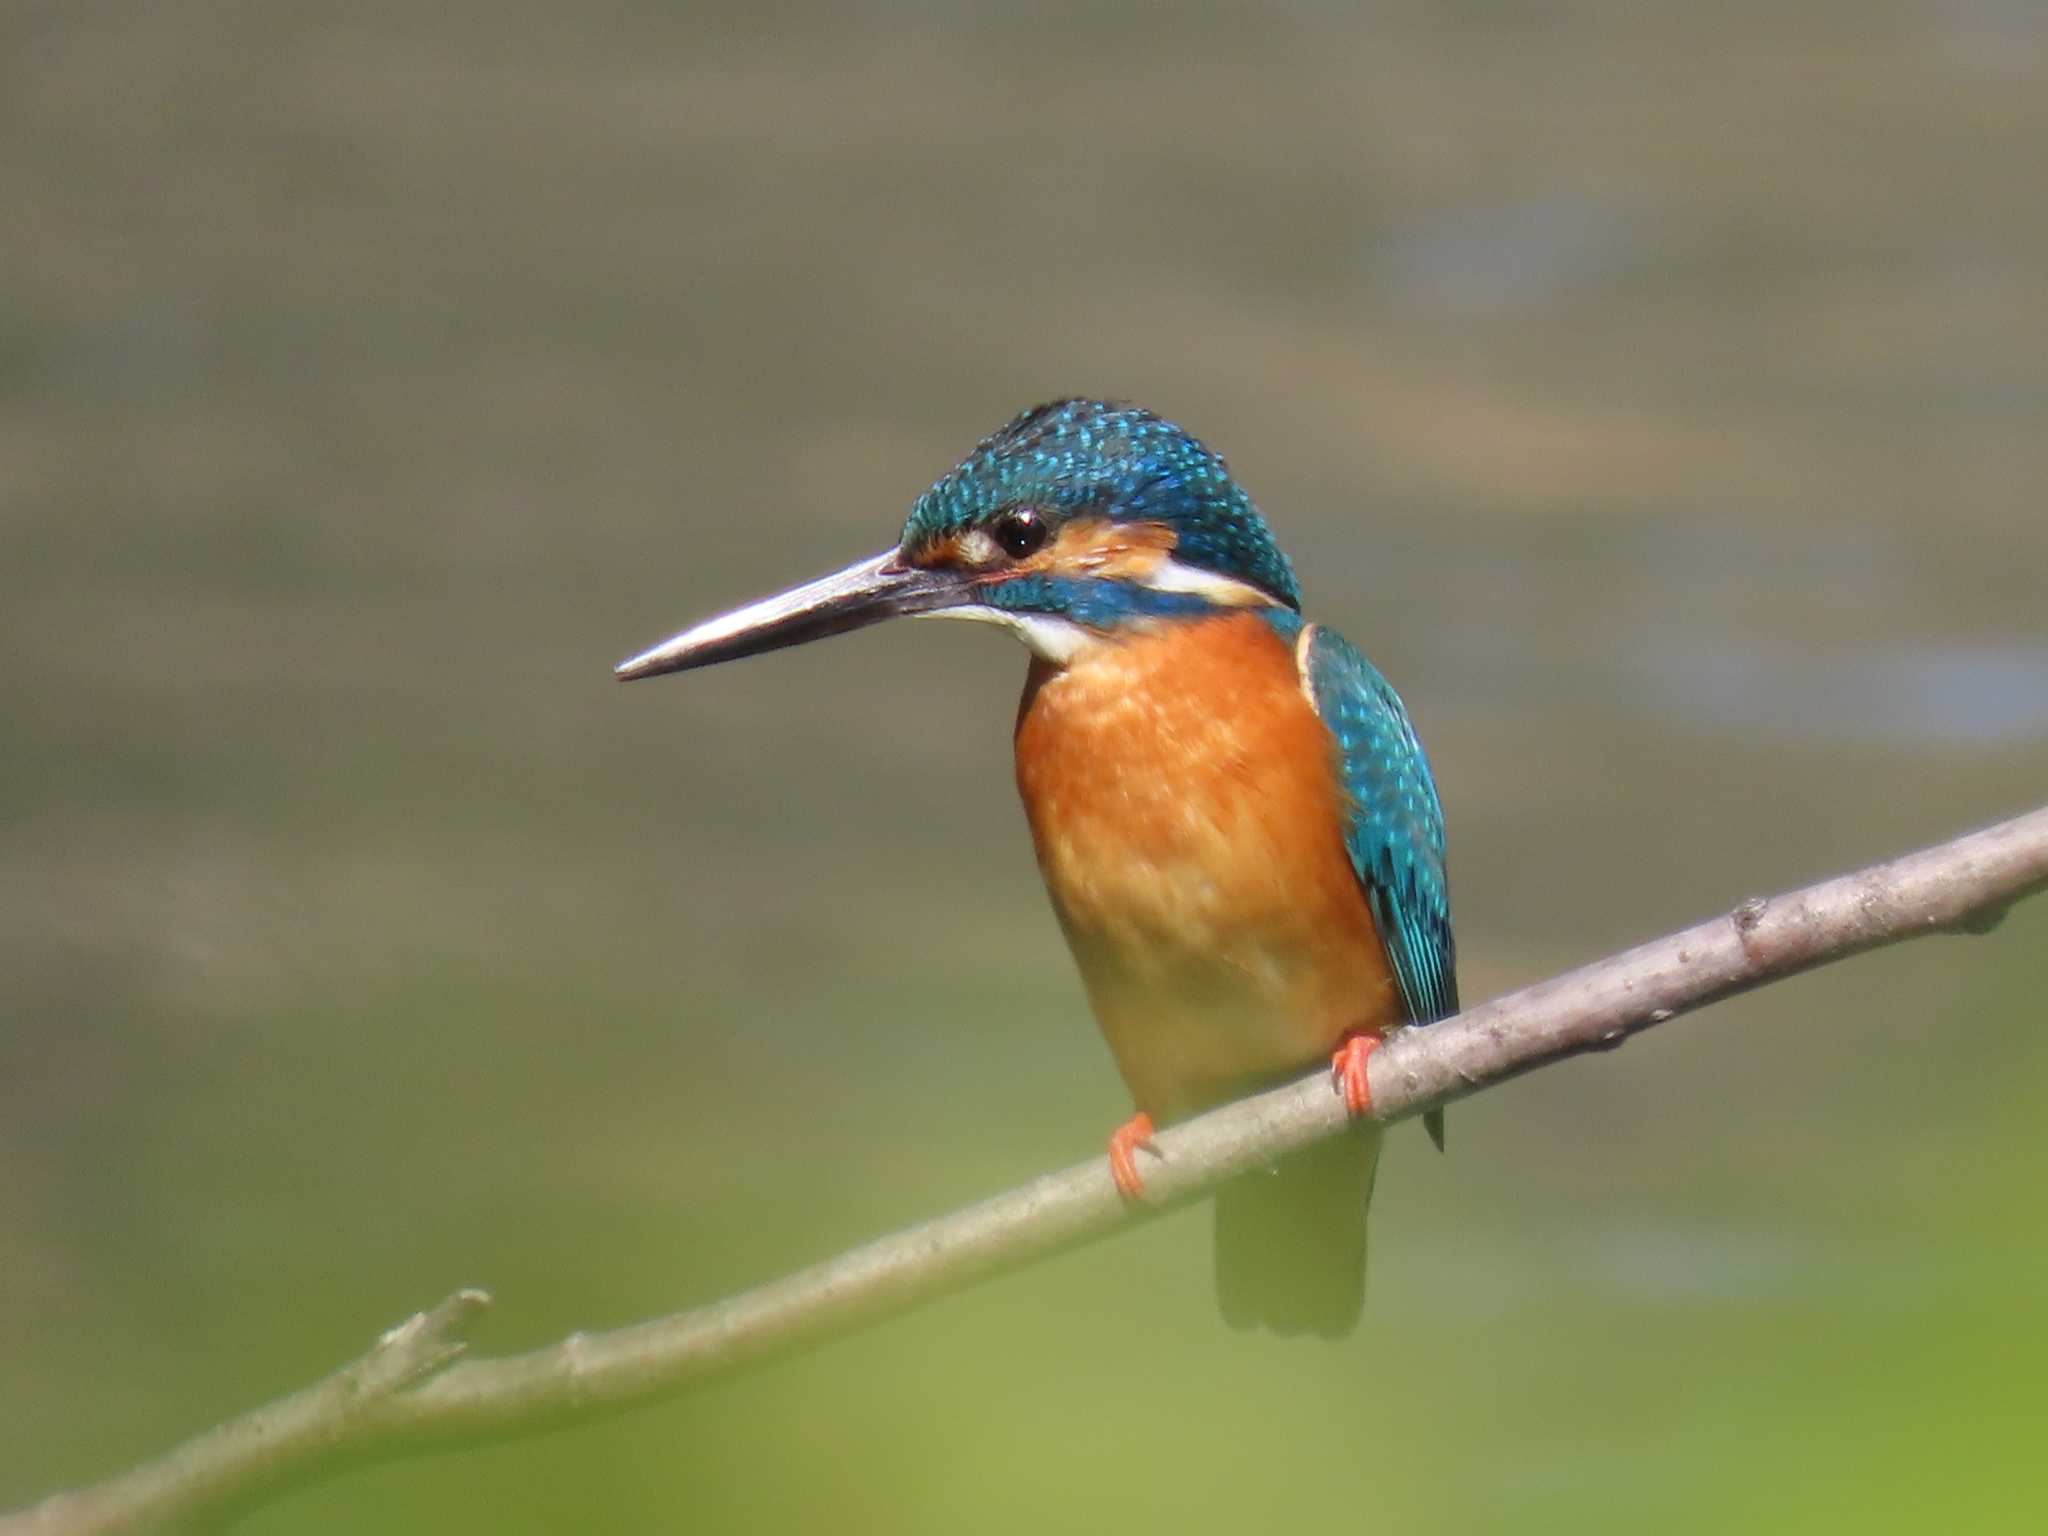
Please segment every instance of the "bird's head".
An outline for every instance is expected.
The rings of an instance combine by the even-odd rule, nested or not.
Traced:
[[[823,578],[706,621],[619,665],[616,673],[626,680],[694,668],[845,632],[900,615],[967,618],[1009,626],[1037,654],[1056,663],[1121,630],[1249,606],[1299,607],[1299,592],[1288,560],[1222,459],[1178,427],[1136,407],[1075,398],[1025,412],[982,443],[914,503],[896,547]]]

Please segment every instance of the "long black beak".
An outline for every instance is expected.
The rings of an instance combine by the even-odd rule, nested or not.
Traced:
[[[615,675],[624,681],[703,667],[852,631],[894,617],[929,613],[972,602],[971,588],[959,572],[919,568],[902,563],[899,550],[890,549],[837,572],[699,624],[616,666]]]

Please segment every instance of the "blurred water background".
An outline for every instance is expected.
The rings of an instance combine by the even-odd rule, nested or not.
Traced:
[[[2048,791],[2048,10],[2024,0],[1697,6],[1596,3],[1258,7],[237,5],[14,6],[0,22],[0,709],[0,1508],[106,1472],[327,1371],[400,1316],[467,1282],[499,1295],[480,1346],[508,1351],[711,1298],[1091,1152],[1127,1110],[1037,882],[1007,763],[1020,654],[994,633],[905,625],[688,679],[618,689],[608,666],[684,621],[883,546],[915,493],[1016,408],[1065,392],[1130,396],[1225,450],[1302,567],[1311,610],[1365,646],[1409,697],[1448,802],[1466,996],[1482,998],[1720,908],[2023,810]],[[1931,940],[1770,990],[1461,1107],[1443,1160],[1403,1129],[1380,1176],[1368,1321],[1340,1348],[1231,1336],[1212,1311],[1206,1212],[1192,1212],[676,1404],[541,1440],[368,1471],[289,1497],[246,1530],[878,1529],[1906,1530],[2039,1528],[2048,1363],[2048,907],[1983,941]]]

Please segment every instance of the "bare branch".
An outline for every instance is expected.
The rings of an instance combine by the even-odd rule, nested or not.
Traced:
[[[489,1298],[466,1290],[389,1332],[361,1359],[320,1383],[198,1437],[160,1460],[0,1520],[0,1536],[59,1536],[160,1529],[221,1517],[342,1463],[396,1457],[463,1441],[513,1435],[622,1410],[778,1354],[807,1347],[988,1276],[1111,1232],[1145,1216],[1119,1200],[1101,1157],[710,1306],[506,1358],[460,1360],[463,1332]],[[1637,1032],[1719,999],[1863,951],[1932,932],[1986,933],[2013,902],[2048,886],[2048,807],[1920,853],[1777,897],[1748,899],[1725,915],[1391,1039],[1369,1059],[1375,1113],[1384,1121],[1407,1118],[1554,1060],[1618,1045]],[[1155,1210],[1189,1201],[1225,1180],[1341,1130],[1347,1116],[1323,1073],[1164,1130],[1145,1176]]]
[[[271,1488],[329,1460],[361,1435],[375,1432],[378,1408],[453,1364],[465,1351],[462,1333],[491,1302],[486,1292],[467,1288],[385,1332],[365,1355],[314,1385],[199,1436],[159,1459],[85,1490],[54,1495],[32,1510],[0,1519],[0,1533],[54,1533],[176,1530],[253,1502]]]

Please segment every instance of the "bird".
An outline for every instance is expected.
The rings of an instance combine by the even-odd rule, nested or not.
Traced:
[[[1325,1064],[1350,1113],[1348,1132],[1225,1184],[1215,1198],[1214,1255],[1217,1302],[1231,1327],[1341,1339],[1355,1328],[1365,1301],[1367,1212],[1382,1143],[1365,1064],[1387,1034],[1458,1011],[1443,813],[1429,763],[1400,696],[1366,657],[1329,626],[1305,619],[1295,569],[1222,457],[1177,424],[1127,402],[1068,397],[1023,412],[984,440],[913,502],[896,545],[844,569],[697,624],[616,666],[625,681],[711,666],[909,616],[972,620],[1007,628],[1030,653],[1013,735],[1016,780],[1040,871],[1096,1019],[1133,1101],[1134,1114],[1109,1137],[1109,1174],[1127,1200],[1146,1196],[1140,1153],[1157,1156],[1156,1128]],[[1441,1151],[1441,1112],[1426,1124]]]

